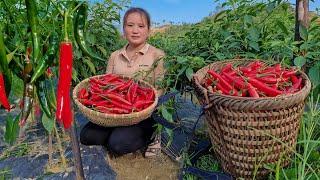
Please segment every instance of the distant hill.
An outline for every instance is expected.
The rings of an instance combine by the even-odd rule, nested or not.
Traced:
[[[151,35],[153,35],[157,33],[163,33],[167,31],[172,25],[161,25],[163,26],[156,27],[152,27],[151,30]]]

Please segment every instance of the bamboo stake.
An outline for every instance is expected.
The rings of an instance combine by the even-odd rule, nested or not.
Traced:
[[[68,129],[67,130],[68,134],[69,134],[72,145],[73,156],[75,169],[76,177],[77,180],[83,180],[85,179],[84,175],[82,162],[81,158],[81,154],[78,140],[76,132],[74,120],[72,122],[72,126]]]

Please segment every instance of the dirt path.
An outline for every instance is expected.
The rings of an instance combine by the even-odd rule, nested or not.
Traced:
[[[130,154],[115,158],[109,158],[109,163],[112,168],[117,174],[117,180],[173,180],[177,179],[179,170],[179,164],[172,161],[169,157],[162,153],[160,156],[153,158],[144,158],[140,152],[135,154]]]

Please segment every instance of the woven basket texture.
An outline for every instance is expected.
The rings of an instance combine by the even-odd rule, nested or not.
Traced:
[[[148,87],[153,89],[155,93],[155,102],[145,109],[139,112],[135,112],[128,114],[109,114],[96,111],[89,108],[85,106],[78,100],[77,96],[80,89],[88,87],[90,78],[98,78],[101,76],[105,76],[103,75],[98,75],[83,80],[74,88],[73,93],[73,98],[75,103],[79,109],[88,119],[90,121],[101,126],[108,127],[123,126],[127,126],[131,125],[136,124],[150,117],[154,110],[158,102],[158,97],[156,89],[151,85],[145,81],[141,80],[136,81],[140,86],[144,87]],[[131,77],[123,76],[120,75],[118,76],[124,79],[128,79]]]
[[[195,73],[193,80],[193,85],[195,88],[196,95],[202,105],[206,105],[206,121],[208,125],[210,138],[216,155],[220,161],[224,170],[236,177],[240,177],[245,179],[262,178],[270,172],[263,165],[277,163],[280,158],[283,160],[280,165],[285,166],[289,163],[289,158],[295,148],[299,128],[300,120],[304,110],[305,100],[309,93],[311,88],[311,84],[307,76],[303,72],[299,72],[303,79],[304,87],[299,91],[293,94],[274,97],[266,97],[255,99],[248,97],[237,97],[208,92],[200,83],[210,68],[218,71],[227,63],[231,63],[235,65],[244,65],[255,60],[245,59],[229,60],[216,62],[204,67]]]

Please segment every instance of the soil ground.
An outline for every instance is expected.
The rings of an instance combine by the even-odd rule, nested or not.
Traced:
[[[40,123],[42,121],[37,117],[33,120],[27,121],[29,122],[25,129],[26,135],[22,144],[17,143],[13,147],[9,147],[3,141],[4,135],[5,119],[8,114],[1,110],[0,115],[0,180],[1,178],[1,172],[8,171],[3,177],[9,177],[9,179],[27,179],[32,178],[54,179],[58,178],[69,179],[74,179],[75,177],[72,171],[72,154],[69,137],[59,132],[62,144],[62,149],[63,153],[66,158],[68,163],[67,167],[68,171],[66,169],[56,168],[61,166],[59,149],[57,145],[57,139],[53,135],[53,145],[52,150],[53,154],[51,167],[48,169],[48,136]],[[84,168],[84,172],[87,179],[106,179],[111,180],[115,179],[124,180],[165,180],[178,179],[179,170],[180,168],[179,163],[171,160],[170,157],[163,153],[156,157],[152,158],[144,158],[141,152],[117,157],[109,158],[105,150],[100,146],[94,147],[81,145],[82,160]],[[181,100],[183,105],[179,109],[179,116],[186,121],[193,119],[197,119],[199,108],[190,103]],[[77,122],[77,129],[78,133],[87,120],[80,112],[75,112],[75,119]],[[13,116],[18,114],[20,110],[17,109],[9,114]],[[22,166],[21,161],[27,163]]]
[[[166,155],[162,153],[159,156],[151,158],[144,158],[141,153],[137,153],[133,154],[130,154],[115,158],[109,158],[109,163],[112,168],[117,174],[117,180],[173,180],[178,178],[179,164],[173,161]]]

